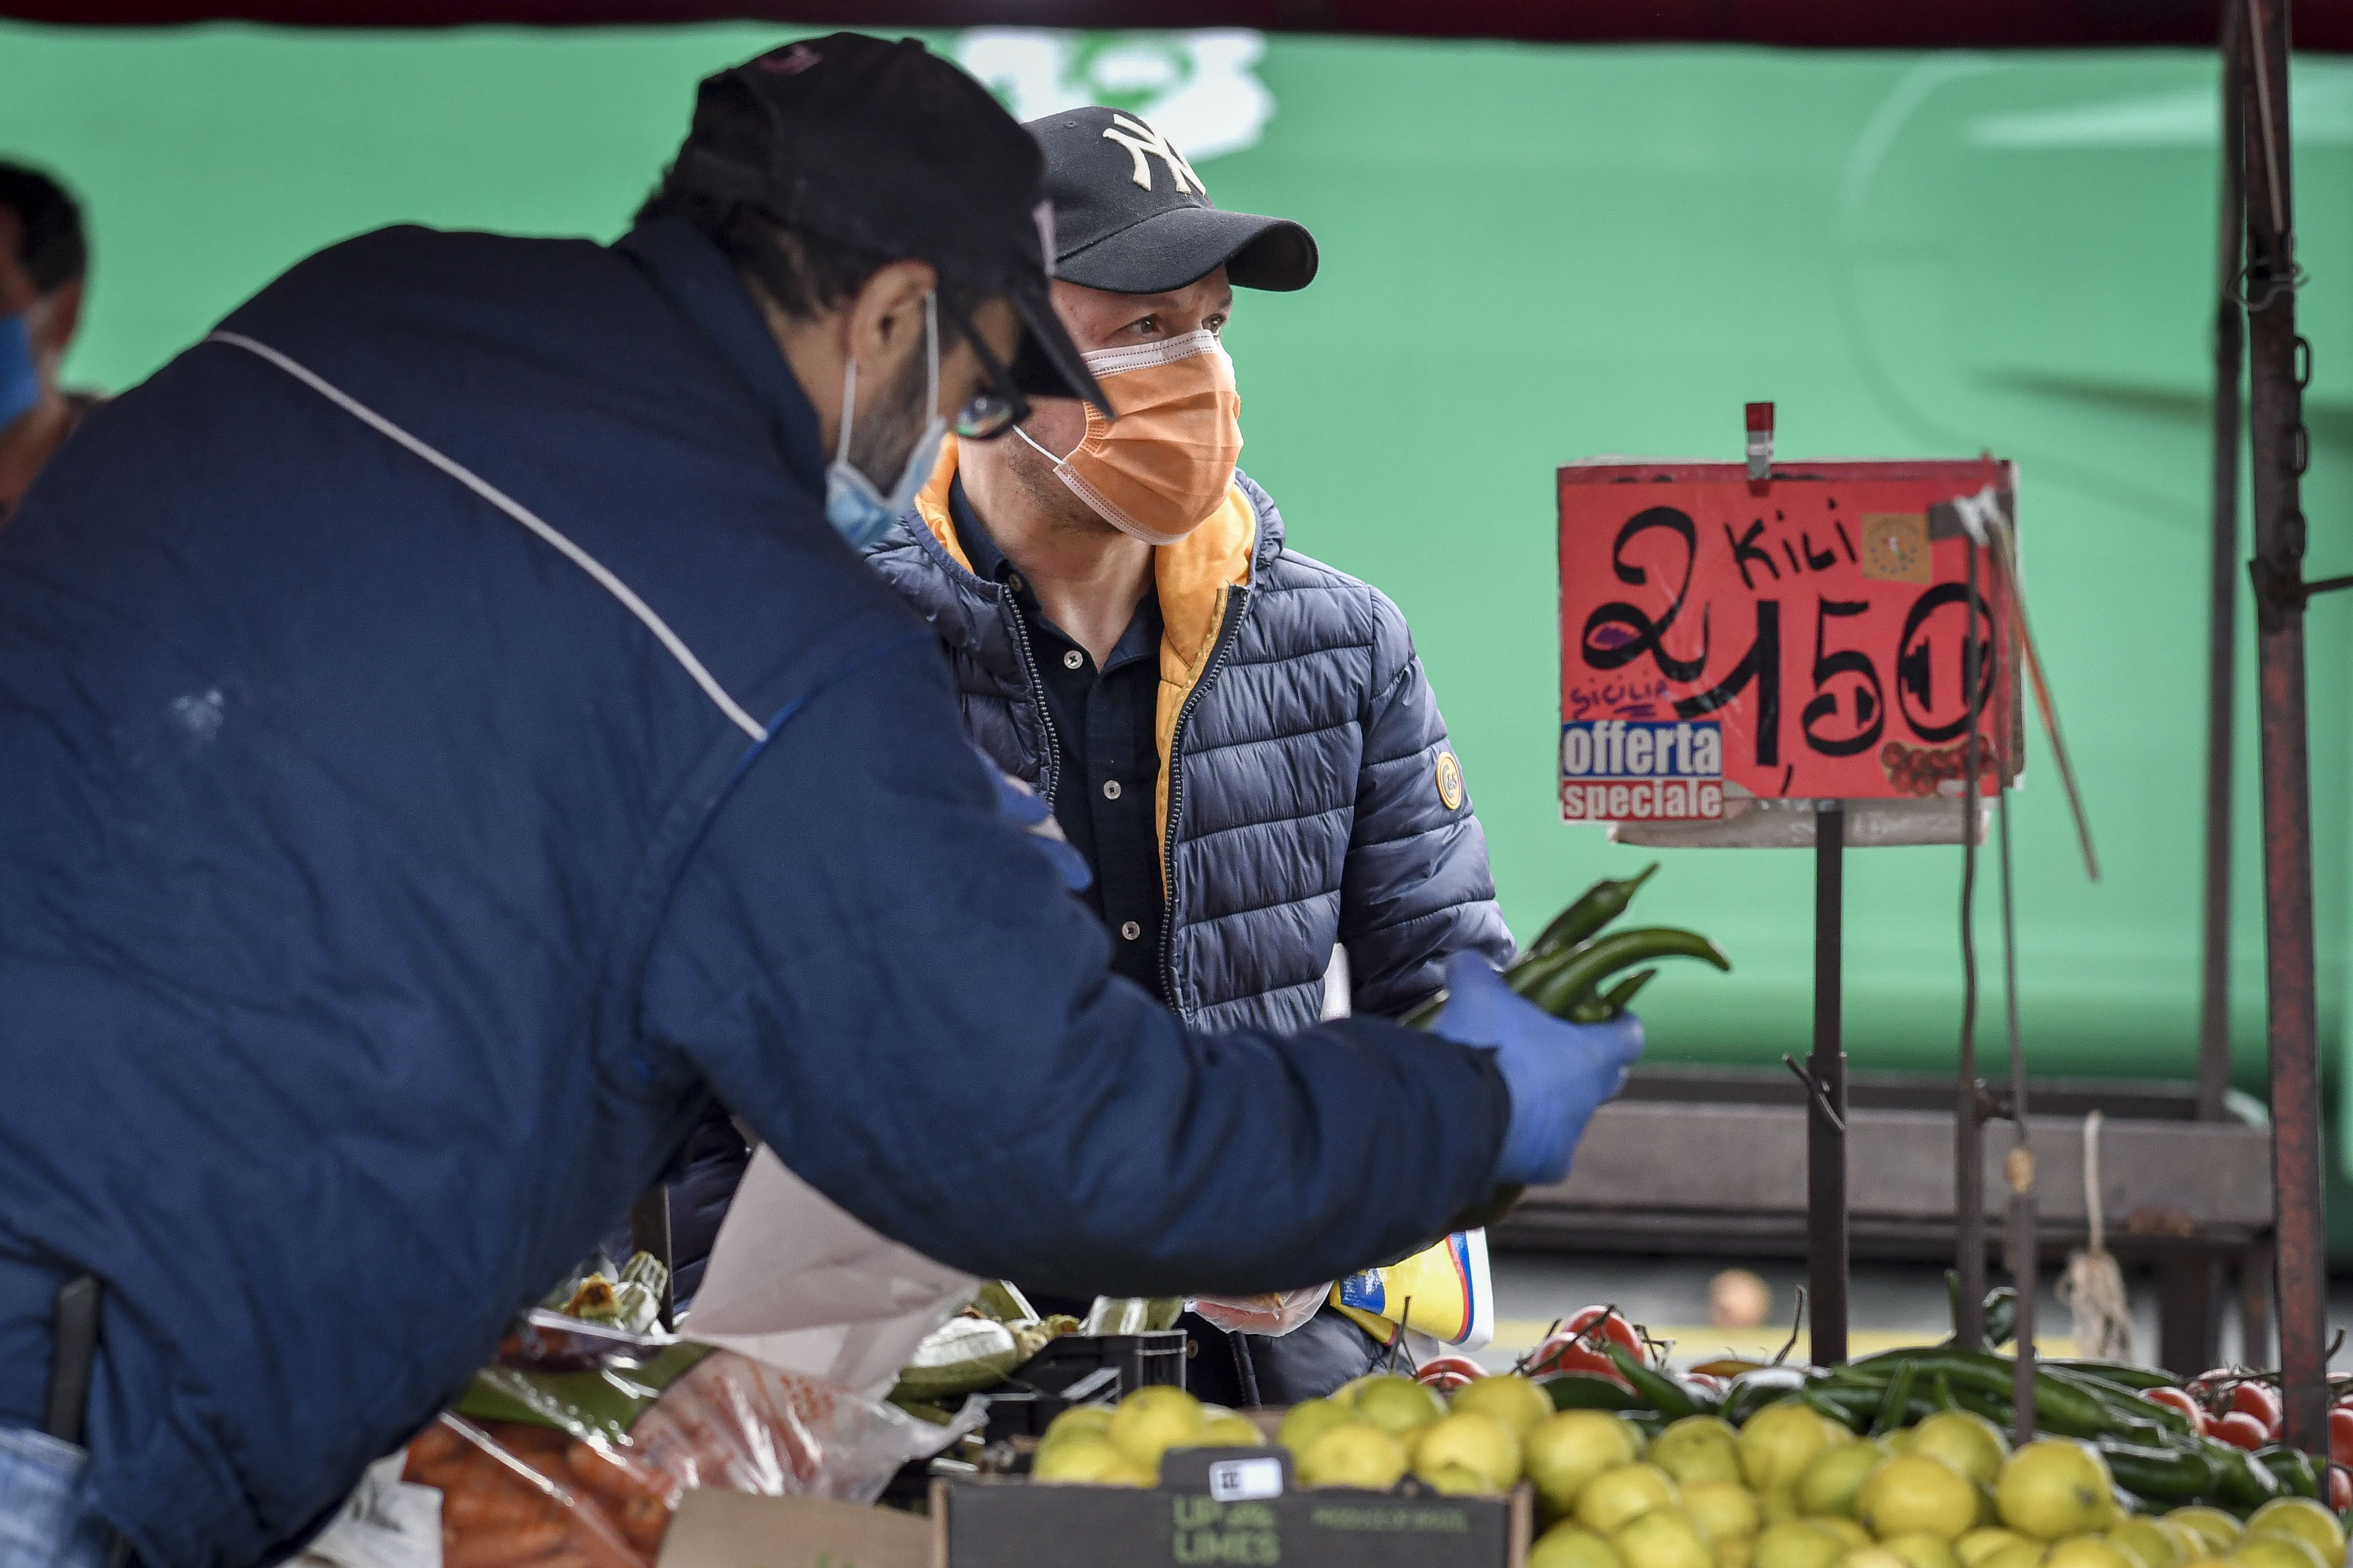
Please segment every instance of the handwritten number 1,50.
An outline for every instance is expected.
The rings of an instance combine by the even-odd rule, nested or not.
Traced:
[[[1676,508],[1647,508],[1621,526],[1612,550],[1612,569],[1619,581],[1635,588],[1650,583],[1649,569],[1626,558],[1629,546],[1646,533],[1664,530],[1683,544],[1682,579],[1664,612],[1655,618],[1629,600],[1605,603],[1590,613],[1580,637],[1582,661],[1596,671],[1620,668],[1648,655],[1664,679],[1694,684],[1704,676],[1712,643],[1712,606],[1702,606],[1700,644],[1694,658],[1677,658],[1665,647],[1665,637],[1683,610],[1695,564],[1697,534],[1692,518]],[[1800,733],[1810,751],[1831,757],[1855,755],[1879,743],[1886,729],[1887,695],[1879,667],[1865,649],[1831,647],[1832,621],[1867,615],[1872,601],[1817,597],[1811,696],[1799,714]],[[1754,683],[1754,759],[1758,767],[1778,766],[1782,672],[1779,599],[1754,600],[1754,631],[1747,649],[1713,686],[1674,702],[1676,716],[1691,720],[1736,701]],[[1963,584],[1937,584],[1922,591],[1907,615],[1894,659],[1899,710],[1912,734],[1930,744],[1950,742],[1967,727],[1968,703],[1957,704],[1961,716],[1947,723],[1932,722],[1929,623],[1940,610],[1973,600]],[[1985,628],[1979,646],[1980,705],[1994,687],[1990,607],[1979,595],[1968,606],[1969,637]]]

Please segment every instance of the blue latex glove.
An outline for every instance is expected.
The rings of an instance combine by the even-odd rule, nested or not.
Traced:
[[[1434,1034],[1461,1045],[1492,1048],[1511,1096],[1510,1118],[1494,1176],[1500,1184],[1543,1184],[1565,1179],[1577,1142],[1593,1110],[1616,1094],[1643,1047],[1643,1028],[1639,1017],[1630,1013],[1599,1025],[1577,1025],[1556,1019],[1514,993],[1489,963],[1475,952],[1456,952],[1446,966],[1448,998],[1431,1027]]]
[[[985,759],[984,763],[996,784],[999,810],[1034,840],[1040,851],[1051,861],[1066,887],[1073,893],[1084,891],[1093,880],[1092,870],[1082,855],[1066,840],[1045,799]]]

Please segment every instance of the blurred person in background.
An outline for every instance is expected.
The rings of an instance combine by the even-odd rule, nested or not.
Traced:
[[[65,188],[46,174],[17,163],[0,160],[0,527],[5,525],[34,479],[99,397],[61,388],[58,378],[62,363],[80,324],[88,267],[88,247],[79,206]]]
[[[1187,161],[1152,126],[1124,112],[1094,106],[1033,120],[1056,211],[1054,306],[1119,415],[1115,425],[1072,398],[1038,398],[1012,439],[950,447],[906,518],[870,559],[937,633],[954,672],[966,731],[997,764],[1042,795],[1096,875],[1085,897],[1112,940],[1112,966],[1200,1028],[1300,1028],[1341,1007],[1393,1018],[1438,992],[1449,955],[1468,952],[1502,964],[1514,946],[1495,900],[1485,841],[1402,612],[1378,590],[1289,548],[1275,501],[1236,466],[1242,443],[1234,368],[1219,339],[1240,289],[1288,292],[1307,287],[1319,266],[1314,240],[1297,222],[1218,209]],[[1284,1404],[1320,1395],[1369,1369],[1385,1347],[1335,1306],[1287,1335],[1233,1346],[1188,1318],[1200,1344],[1187,1374],[1209,1398]],[[1083,1313],[1083,1300],[1039,1306]]]

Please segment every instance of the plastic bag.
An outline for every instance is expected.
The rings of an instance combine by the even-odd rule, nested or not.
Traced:
[[[440,1490],[444,1568],[650,1568],[679,1498],[692,1488],[871,1503],[901,1465],[934,1454],[978,1425],[986,1410],[976,1400],[948,1426],[938,1426],[822,1380],[765,1365],[733,1352],[654,1336],[626,1335],[541,1312],[530,1313],[456,1408],[409,1444],[403,1479]]]
[[[1308,1321],[1323,1305],[1331,1288],[1326,1284],[1294,1290],[1272,1292],[1245,1297],[1196,1297],[1190,1303],[1192,1310],[1216,1327],[1229,1331],[1272,1337],[1286,1335]]]

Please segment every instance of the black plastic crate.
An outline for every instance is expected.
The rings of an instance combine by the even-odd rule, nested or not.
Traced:
[[[1184,1387],[1188,1336],[1179,1329],[1124,1335],[1058,1337],[1012,1373],[1006,1384],[989,1393],[990,1418],[985,1433],[990,1441],[1041,1436],[1055,1416],[1075,1405],[1113,1403],[1139,1387],[1158,1384]]]

